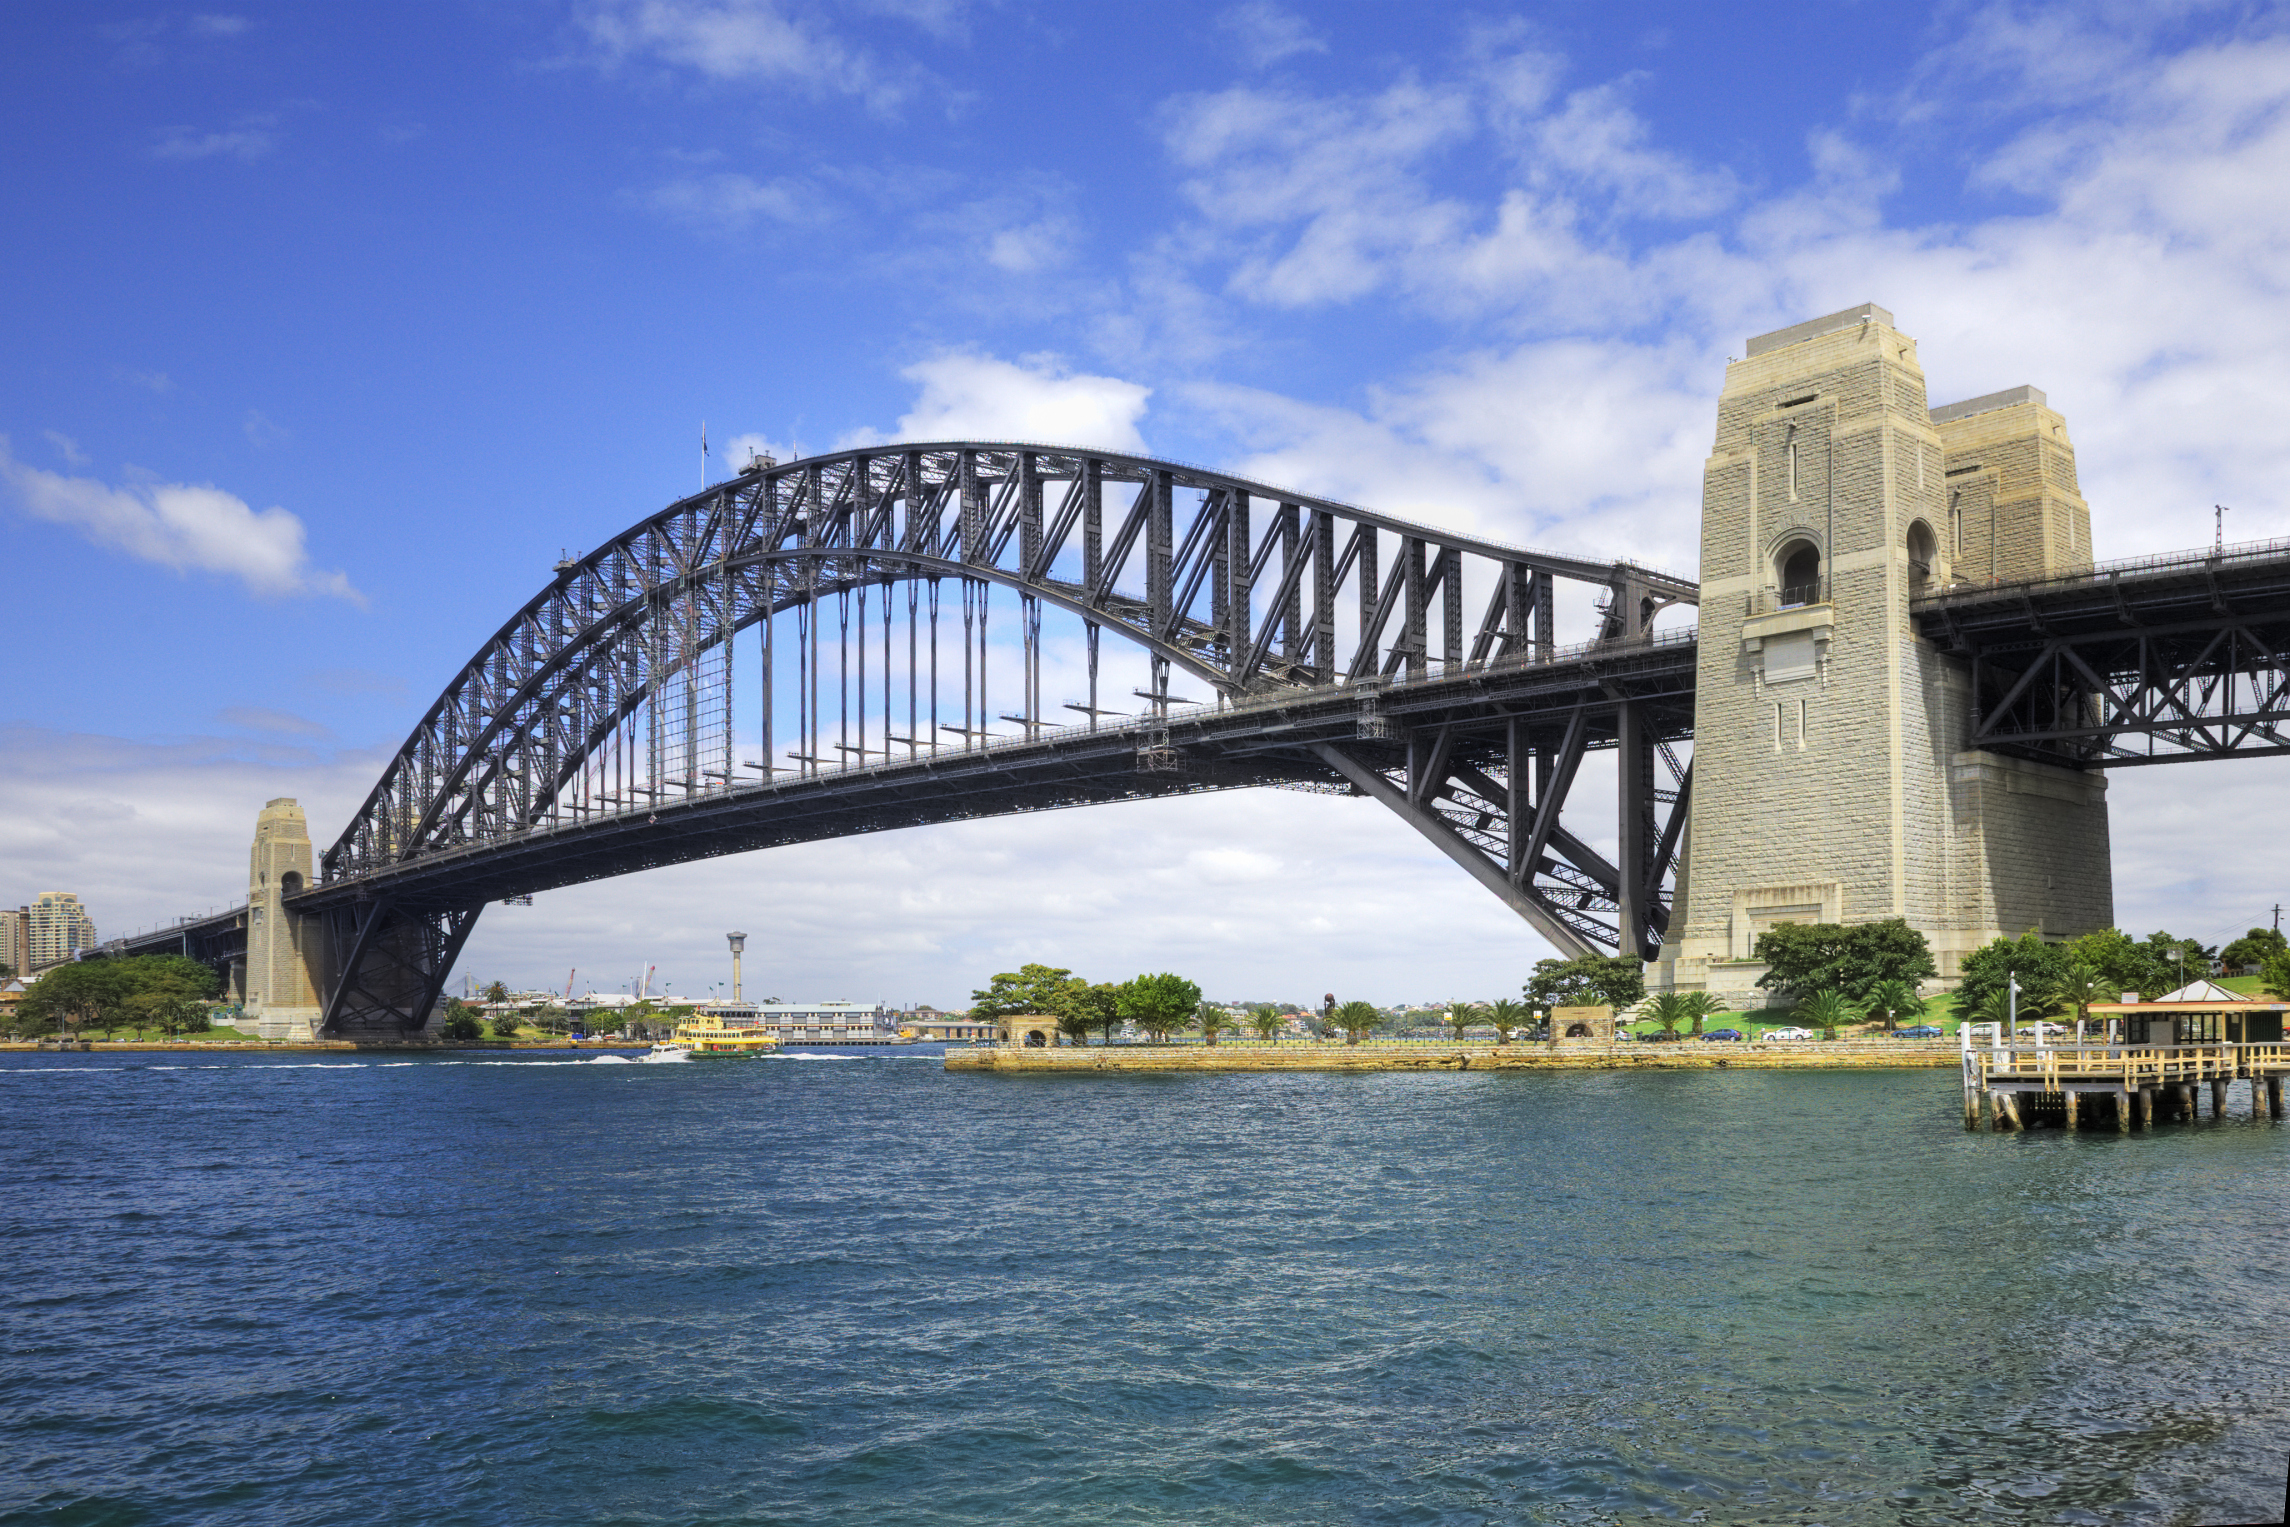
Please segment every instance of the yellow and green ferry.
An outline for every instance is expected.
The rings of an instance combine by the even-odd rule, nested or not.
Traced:
[[[779,1049],[779,1042],[757,1027],[726,1027],[696,1023],[678,1027],[674,1032],[674,1044],[685,1049],[692,1059],[753,1057],[771,1054]]]

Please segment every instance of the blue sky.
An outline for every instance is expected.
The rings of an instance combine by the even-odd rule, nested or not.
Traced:
[[[2234,540],[2283,535],[2289,50],[2276,8],[2220,5],[1552,5],[1439,14],[1391,5],[770,4],[762,0],[475,1],[414,7],[15,5],[0,22],[0,172],[11,235],[0,243],[0,496],[16,630],[39,635],[7,686],[3,899],[79,888],[110,930],[231,898],[260,801],[297,794],[328,839],[434,692],[568,548],[588,548],[698,483],[697,434],[801,450],[903,435],[1023,436],[1138,446],[1517,540],[1693,568],[1695,507],[1724,362],[1748,333],[1873,299],[1917,337],[1936,401],[2033,381],[2068,415],[2103,557],[2201,543],[2223,501]],[[1265,793],[827,844],[553,896],[481,923],[470,967],[522,981],[661,963],[713,981],[717,922],[773,927],[784,993],[959,1000],[993,970],[1039,956],[1102,976],[1173,965],[1232,995],[1499,993],[1545,950],[1479,892],[1366,808]],[[2271,812],[2286,772],[2258,763],[2117,777],[2118,900],[2124,922],[2215,935],[2260,916],[2283,888],[2240,857],[2231,822]],[[1396,931],[1389,951],[1348,936],[1366,924]]]

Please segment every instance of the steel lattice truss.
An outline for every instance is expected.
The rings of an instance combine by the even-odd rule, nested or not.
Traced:
[[[321,865],[320,884],[296,903],[332,927],[331,1030],[418,1026],[483,901],[660,864],[852,831],[1201,789],[1276,784],[1377,794],[1449,850],[1478,858],[1509,901],[1565,949],[1644,947],[1660,934],[1679,811],[1657,780],[1657,744],[1624,692],[1595,687],[1594,665],[1556,648],[1556,584],[1571,580],[1596,590],[1602,650],[1646,646],[1657,611],[1694,598],[1693,584],[1625,562],[1601,563],[1510,547],[1171,462],[1019,445],[955,443],[867,449],[752,469],[664,511],[573,561],[486,644],[430,708]],[[1589,748],[1624,750],[1626,874],[1556,821],[1577,762]],[[1070,726],[1044,701],[1044,654],[1070,668],[1070,645],[1086,647],[1086,698],[1064,702]],[[1135,700],[1100,693],[1100,637],[1144,660]],[[1442,685],[1488,679],[1544,698],[1508,711],[1482,682],[1461,715]],[[1420,760],[1407,706],[1441,694],[1445,729]],[[1690,690],[1691,647],[1671,643],[1658,686],[1670,700]],[[1655,730],[1682,738],[1691,719],[1669,704]],[[1044,615],[1069,627],[1068,648],[1043,635]],[[1209,692],[1178,694],[1178,675]]]
[[[496,841],[593,807],[574,788],[582,772],[651,700],[654,713],[613,807],[721,788],[746,768],[770,777],[784,764],[736,760],[700,711],[720,697],[698,664],[768,612],[809,614],[807,650],[828,646],[820,626],[826,601],[913,584],[959,584],[971,611],[997,587],[1018,593],[1024,622],[1055,606],[1147,650],[1156,662],[1155,709],[1166,708],[1166,669],[1185,671],[1227,696],[1430,671],[1551,650],[1554,579],[1572,579],[1613,591],[1611,624],[1641,631],[1658,605],[1694,597],[1692,584],[1627,564],[1602,564],[1505,547],[1208,472],[1145,459],[966,443],[851,452],[757,471],[675,505],[573,564],[502,629],[438,698],[324,861],[323,879],[355,878],[439,849]],[[1483,608],[1465,609],[1465,561],[1494,569]],[[872,739],[915,756],[949,745],[911,732]],[[1038,691],[1022,693],[1024,714],[1002,717],[1031,731],[1047,725]],[[992,721],[981,695],[966,696],[961,734]],[[817,752],[797,760],[809,774],[846,760]]]
[[[2158,558],[2024,585],[1956,592],[1916,604],[1919,628],[1972,659],[1974,713],[1970,745],[2083,769],[2290,752],[2290,545],[2270,543]]]

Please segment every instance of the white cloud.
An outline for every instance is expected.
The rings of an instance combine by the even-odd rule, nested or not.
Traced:
[[[186,125],[160,129],[151,154],[159,159],[186,161],[222,156],[233,158],[250,163],[272,154],[283,140],[274,118],[266,115],[245,118],[230,129],[204,132]]]
[[[289,443],[293,433],[258,411],[250,408],[242,420],[242,430],[251,444],[262,449]]]
[[[365,603],[341,572],[320,572],[309,565],[302,522],[280,506],[256,512],[244,501],[212,485],[138,484],[117,488],[89,478],[63,476],[17,462],[0,435],[0,477],[25,513],[36,519],[72,527],[95,544],[123,551],[137,559],[182,571],[208,571],[235,578],[258,596],[325,595]]]
[[[77,441],[61,432],[50,429],[42,431],[44,436],[63,458],[68,465],[81,466],[89,464],[90,458],[81,450]]]
[[[189,29],[196,35],[215,37],[237,36],[247,31],[250,25],[248,19],[242,16],[222,14],[199,14],[191,18]]]
[[[1244,61],[1259,69],[1303,53],[1327,53],[1329,44],[1301,18],[1269,0],[1250,0],[1223,13],[1216,25],[1231,38]]]
[[[796,181],[783,178],[762,183],[744,174],[725,173],[680,178],[644,194],[641,200],[650,210],[686,224],[723,231],[739,231],[760,220],[788,224],[815,220],[825,212],[816,192]]]
[[[63,888],[79,894],[105,938],[244,900],[247,850],[258,811],[273,796],[299,797],[310,817],[312,836],[326,845],[373,784],[386,754],[318,754],[306,742],[232,741],[203,737],[142,741],[17,726],[0,726],[0,858],[15,880],[0,895],[11,906],[38,889]]]
[[[985,252],[987,261],[1000,270],[1019,275],[1037,274],[1065,264],[1070,257],[1075,232],[1070,219],[1053,215],[1015,226],[998,229],[987,237]]]
[[[162,395],[172,392],[177,385],[167,373],[138,371],[126,368],[114,367],[112,373],[114,379]]]
[[[329,728],[308,718],[266,707],[232,706],[218,712],[218,718],[229,725],[257,733],[278,736],[323,738],[331,735]]]
[[[594,0],[580,11],[579,22],[608,64],[646,58],[692,70],[713,81],[786,84],[810,94],[841,93],[859,97],[876,111],[892,111],[915,90],[920,78],[915,70],[887,68],[862,48],[854,47],[824,28],[794,16],[772,0]]]
[[[1018,365],[988,356],[950,353],[907,367],[901,374],[922,388],[913,408],[899,420],[895,437],[857,436],[851,444],[889,437],[913,440],[1019,440],[1055,444],[1086,445],[1135,454],[1146,450],[1138,426],[1152,389],[1113,377],[1069,373],[1049,357],[1025,357]]]

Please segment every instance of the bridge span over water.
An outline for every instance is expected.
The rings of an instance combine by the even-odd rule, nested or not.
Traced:
[[[1793,506],[1764,578],[1720,577],[1710,588],[1643,566],[1528,550],[1180,463],[1082,449],[986,442],[887,445],[750,468],[654,515],[556,571],[443,688],[337,840],[315,855],[289,802],[265,812],[247,906],[116,942],[124,952],[182,951],[233,968],[250,1002],[340,1035],[393,1035],[424,1025],[479,911],[490,902],[690,860],[892,828],[1209,790],[1264,786],[1368,797],[1399,815],[1561,951],[1675,956],[1700,704],[1707,733],[1713,683],[1770,706],[1772,768],[1806,748],[1808,706],[1855,649],[1854,620],[1956,678],[1930,690],[1952,747],[2022,763],[2040,787],[2115,767],[2290,750],[2290,542],[2219,548],[2116,565],[2055,557],[2032,577],[1975,576],[1953,496],[1953,558],[1931,546],[1936,509],[1868,514],[1874,551],[1856,554],[1840,508],[1850,484],[1835,440],[1808,459],[1800,435],[1819,426],[1797,376],[1907,364],[1869,308],[1789,345],[1776,381],[1739,362],[1727,396],[1762,385],[1776,444],[1743,448],[1801,506],[1822,472],[1827,517]],[[1610,817],[1568,810],[1591,758]],[[1714,485],[1705,491],[1705,570],[1721,523]],[[1935,452],[1928,499],[1966,471]],[[1853,788],[1851,756],[1821,789]]]

